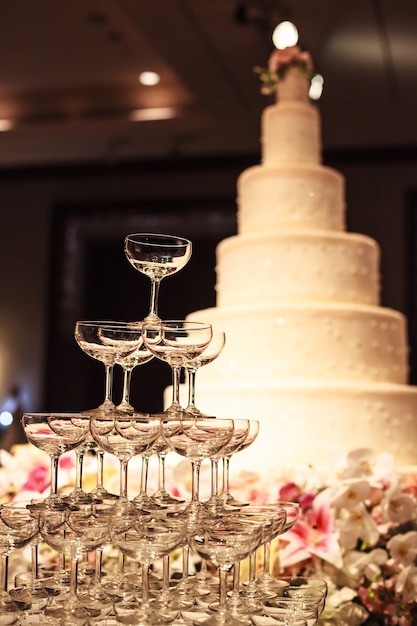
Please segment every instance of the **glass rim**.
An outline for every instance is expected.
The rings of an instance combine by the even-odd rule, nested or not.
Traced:
[[[132,233],[125,236],[125,242],[142,243],[150,245],[155,245],[162,246],[164,245],[172,247],[173,246],[179,246],[177,247],[186,246],[193,243],[188,239],[182,236],[159,233],[145,232],[139,232],[137,233]],[[152,237],[159,238],[159,241],[146,241],[146,237]]]

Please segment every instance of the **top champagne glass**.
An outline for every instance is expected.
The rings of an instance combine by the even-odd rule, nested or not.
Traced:
[[[145,233],[129,234],[125,239],[124,249],[127,258],[133,267],[150,278],[151,282],[151,289],[150,310],[144,321],[160,321],[158,314],[159,287],[162,279],[177,272],[186,265],[192,254],[192,243],[185,238],[172,235]]]

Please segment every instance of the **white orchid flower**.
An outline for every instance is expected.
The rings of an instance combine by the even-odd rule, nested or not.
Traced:
[[[350,510],[355,509],[358,505],[360,503],[368,499],[370,495],[371,489],[370,483],[366,480],[357,478],[343,481],[334,491],[332,499],[332,505],[337,508],[340,509],[344,508]]]
[[[339,531],[340,543],[345,549],[353,549],[359,540],[371,546],[376,544],[380,536],[377,524],[367,510],[365,504],[360,502],[356,507],[350,510],[344,509],[341,516],[336,522],[336,526]]]
[[[403,492],[401,486],[400,487],[397,483],[387,490],[384,498],[381,503],[381,511],[384,522],[403,523],[413,518],[416,511],[416,507],[415,500],[408,494]]]
[[[345,556],[343,570],[349,577],[357,581],[364,575],[371,582],[381,574],[381,566],[387,562],[389,557],[386,551],[380,548],[377,548],[366,553],[354,550],[348,552]]]
[[[417,531],[408,531],[410,532],[394,535],[387,543],[387,547],[392,557],[398,562],[406,566],[412,565],[417,555]]]
[[[417,567],[413,566],[407,566],[399,575],[396,584],[395,590],[402,598],[405,603],[412,603],[417,601]]]

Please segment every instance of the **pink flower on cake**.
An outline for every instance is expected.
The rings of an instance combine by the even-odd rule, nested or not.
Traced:
[[[309,52],[300,50],[302,49],[296,45],[281,49],[277,49],[272,52],[269,59],[267,68],[259,67],[254,68],[255,72],[258,73],[262,82],[261,93],[266,95],[274,93],[279,80],[283,78],[290,67],[296,67],[310,78],[313,73],[313,65],[312,58]]]
[[[313,62],[310,53],[306,51],[302,51],[299,46],[295,45],[296,46],[290,46],[283,49],[275,49],[270,56],[268,64],[268,68],[270,72],[278,72],[284,68],[295,64],[305,66],[305,70],[313,71]]]

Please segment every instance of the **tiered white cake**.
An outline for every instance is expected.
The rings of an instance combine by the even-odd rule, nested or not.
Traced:
[[[226,332],[226,346],[218,359],[200,370],[197,377],[197,405],[205,412],[221,417],[246,417],[259,419],[261,426],[259,437],[252,447],[238,456],[242,461],[264,467],[301,463],[324,464],[343,452],[363,446],[392,453],[401,465],[415,464],[417,460],[417,388],[408,385],[408,351],[406,321],[402,313],[379,306],[379,247],[370,237],[345,232],[345,202],[344,179],[341,174],[321,164],[321,133],[319,112],[308,99],[309,79],[296,67],[290,67],[278,85],[277,103],[266,108],[262,116],[262,163],[243,172],[238,180],[238,235],[222,241],[217,248],[217,307],[191,313],[188,319],[208,321]]]

